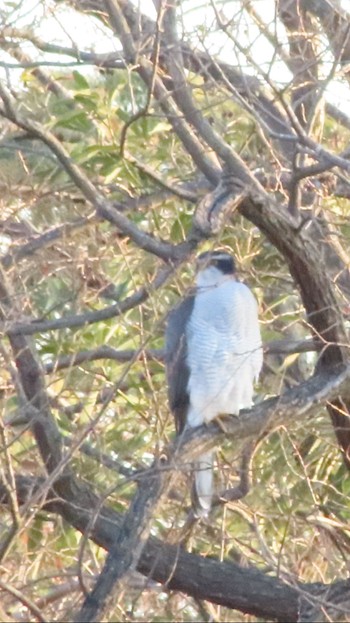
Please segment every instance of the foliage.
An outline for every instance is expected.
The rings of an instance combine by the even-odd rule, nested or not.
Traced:
[[[125,0],[103,3],[46,1],[26,12],[25,2],[6,2],[1,10],[1,65],[3,69],[0,111],[3,121],[0,146],[0,247],[4,284],[0,288],[3,341],[1,347],[1,498],[5,503],[1,521],[2,593],[0,612],[4,620],[67,620],[74,617],[105,563],[100,540],[81,535],[74,525],[46,505],[51,471],[35,427],[36,396],[30,397],[24,377],[34,372],[22,366],[13,336],[22,336],[41,364],[35,374],[43,374],[51,414],[63,445],[60,457],[69,455],[69,471],[98,495],[99,501],[120,514],[127,512],[138,488],[148,484],[137,478],[174,438],[174,425],[167,404],[163,351],[163,334],[167,312],[192,285],[195,252],[220,246],[233,250],[242,279],[252,287],[259,301],[263,340],[268,346],[256,403],[297,386],[319,369],[324,352],[305,340],[311,336],[332,342],[329,333],[319,334],[297,269],[281,230],[259,224],[258,186],[292,229],[305,232],[305,254],[315,248],[326,289],[332,288],[343,330],[348,310],[349,276],[347,269],[349,174],[348,150],[350,123],[344,99],[349,97],[348,74],[341,68],[349,62],[348,15],[334,2],[306,3],[278,1],[275,15],[265,2],[212,2],[196,9],[181,2],[177,14],[178,42],[170,41],[172,5],[147,13]],[[250,493],[242,500],[215,508],[209,520],[193,525],[190,536],[184,534],[190,506],[188,469],[177,474],[176,485],[155,509],[149,533],[166,544],[176,543],[203,558],[231,561],[283,580],[286,584],[335,582],[346,577],[349,545],[348,469],[344,464],[323,401],[316,412],[295,415],[293,426],[281,426],[258,438]],[[190,591],[172,591],[132,569],[105,616],[111,621],[267,620],[256,610],[224,607],[219,600],[203,601]],[[199,230],[197,207],[224,178],[229,171],[231,194],[240,198],[219,227],[212,223],[210,233]],[[217,451],[217,489],[222,490],[235,483],[243,441],[228,439]],[[15,493],[17,475],[43,479],[41,489],[23,502]],[[124,32],[115,25],[114,9],[125,17]],[[242,164],[235,176],[230,168],[232,153]],[[338,42],[329,26],[338,18]],[[133,43],[128,52],[125,33],[131,32]],[[346,96],[336,97],[339,84]],[[341,357],[346,363],[347,342]],[[341,408],[347,413],[346,395]]]

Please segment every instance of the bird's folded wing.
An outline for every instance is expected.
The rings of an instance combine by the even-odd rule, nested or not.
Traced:
[[[186,419],[189,403],[188,385],[189,375],[189,369],[187,363],[187,351],[186,326],[193,310],[194,300],[194,295],[186,298],[175,309],[171,311],[168,317],[165,336],[166,368],[168,388],[169,406],[175,417],[176,428],[178,435],[182,432],[186,424]]]

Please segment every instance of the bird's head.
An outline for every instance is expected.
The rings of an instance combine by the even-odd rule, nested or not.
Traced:
[[[216,251],[204,252],[197,257],[197,270],[196,283],[198,287],[218,286],[223,280],[234,277],[236,269],[234,259],[229,253],[224,250],[214,250]]]

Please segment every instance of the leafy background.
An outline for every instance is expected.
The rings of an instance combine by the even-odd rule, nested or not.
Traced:
[[[68,450],[84,436],[85,444],[72,454],[70,468],[97,491],[102,500],[121,513],[126,511],[135,492],[135,471],[147,469],[174,435],[174,424],[168,408],[162,351],[165,320],[169,309],[187,292],[193,281],[194,256],[175,268],[159,290],[151,286],[162,261],[140,247],[113,224],[96,216],[91,206],[46,144],[4,118],[0,148],[1,225],[0,244],[3,265],[11,291],[12,321],[51,320],[99,310],[121,302],[146,285],[147,299],[114,318],[82,326],[38,333],[31,339],[46,373],[46,384],[52,411]],[[58,91],[47,89],[34,67],[22,68],[19,80],[7,85],[12,88],[17,111],[22,117],[37,121],[63,145],[68,154],[116,210],[128,215],[134,225],[158,239],[180,245],[190,233],[195,205],[210,188],[140,77],[126,69],[49,67],[49,74]],[[186,545],[188,551],[257,568],[290,581],[329,582],[347,575],[349,543],[349,481],[327,416],[321,407],[318,414],[261,438],[254,460],[252,489],[243,500],[214,509],[210,519],[194,526]],[[46,620],[68,620],[82,598],[82,584],[90,589],[103,563],[105,553],[59,517],[40,509],[40,503],[19,513],[11,540],[5,541],[13,526],[13,513],[4,507],[0,522],[2,532],[1,615],[6,621],[36,619],[29,605],[34,602]],[[289,339],[302,340],[311,335],[303,306],[284,259],[256,227],[235,212],[218,235],[201,243],[200,250],[222,246],[232,250],[238,262],[240,278],[249,284],[259,301],[263,342]],[[187,78],[195,104],[222,138],[248,163],[251,171],[272,175],[280,166],[256,118],[234,101],[228,89],[189,71]],[[172,592],[135,572],[109,614],[109,620],[155,621],[233,620],[231,610]],[[13,472],[38,476],[45,474],[35,441],[21,409],[23,401],[9,344],[5,339],[1,346],[1,397],[2,477],[8,483]],[[267,354],[256,400],[275,395],[310,376],[317,358],[314,351],[285,355]],[[177,485],[154,518],[151,532],[166,542],[177,543],[189,511],[189,484],[187,474],[179,474]],[[349,244],[348,199],[326,192],[321,179],[322,209],[344,249]],[[7,33],[22,5],[8,2],[1,8],[3,60],[27,47],[25,27],[12,37]],[[241,443],[237,440],[218,448],[216,476],[219,489],[236,482]],[[349,144],[349,128],[327,115],[322,139],[328,150],[341,153]],[[141,353],[118,362],[109,356],[61,365],[64,357],[103,346]],[[255,50],[253,31],[248,29],[245,62]],[[285,199],[286,190],[279,185],[270,192],[278,202]],[[281,82],[276,86],[290,99],[292,86]],[[42,2],[43,12],[55,11],[56,2]],[[259,620],[235,611],[236,621]],[[109,27],[102,15],[88,16],[97,29],[100,18]],[[237,38],[240,23],[237,18],[231,29]],[[211,34],[206,24],[202,27],[203,41]],[[5,588],[14,587],[21,593],[21,600]],[[39,237],[41,242],[35,252],[29,247]],[[218,10],[231,10],[226,4],[217,2]],[[244,2],[235,5],[243,17]],[[156,348],[154,359],[146,353]],[[35,23],[28,36],[35,35]]]

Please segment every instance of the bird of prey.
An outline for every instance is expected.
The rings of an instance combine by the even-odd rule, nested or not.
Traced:
[[[248,287],[236,279],[234,258],[223,249],[200,254],[197,260],[196,287],[169,315],[166,332],[166,365],[170,408],[174,416],[177,434],[181,434],[185,427],[196,427],[223,414],[239,414],[240,409],[250,407],[252,403],[254,383],[258,378],[262,364],[262,351],[256,299]],[[209,452],[194,461],[195,482],[194,489],[194,512],[197,517],[207,516],[211,507],[213,492],[213,452]]]

